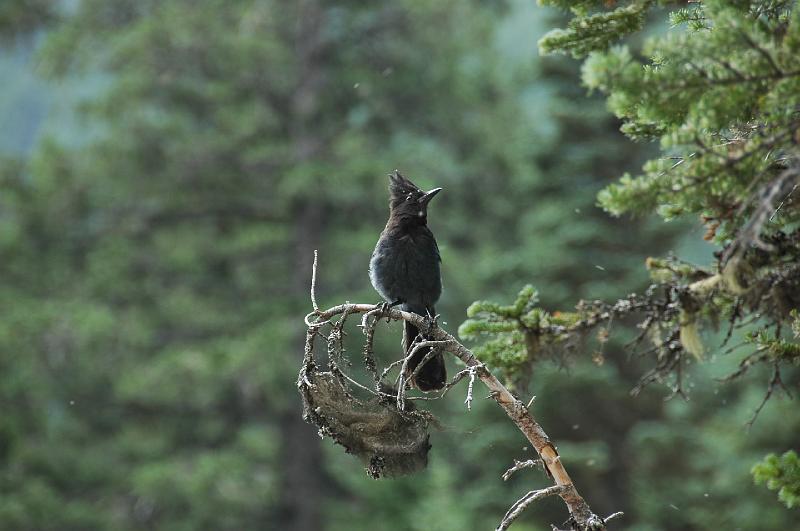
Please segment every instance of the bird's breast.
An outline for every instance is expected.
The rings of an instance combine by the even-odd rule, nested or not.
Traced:
[[[423,236],[411,234],[383,234],[376,247],[370,263],[370,277],[373,285],[385,300],[392,302],[399,300],[414,305],[432,306],[438,299],[441,293],[441,283],[438,250],[432,236],[427,238]]]

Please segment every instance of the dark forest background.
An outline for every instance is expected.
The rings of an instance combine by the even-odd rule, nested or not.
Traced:
[[[368,259],[387,216],[387,173],[397,168],[424,188],[442,186],[428,218],[442,249],[444,292],[438,307],[445,328],[455,330],[474,299],[510,300],[525,283],[536,284],[544,307],[569,307],[582,298],[613,298],[646,286],[645,258],[674,251],[701,264],[716,248],[703,240],[700,224],[609,217],[596,206],[596,192],[626,171],[636,171],[656,147],[625,139],[602,99],[579,86],[578,63],[563,56],[539,58],[535,42],[559,17],[529,1],[358,2],[78,0],[61,4],[11,1],[0,6],[0,499],[0,530],[162,529],[405,530],[492,529],[515,498],[548,480],[536,470],[518,474],[506,484],[499,478],[513,460],[533,457],[523,438],[494,405],[479,398],[467,413],[459,389],[432,407],[443,427],[433,433],[428,470],[408,478],[374,481],[360,463],[302,421],[295,381],[301,358],[313,251],[319,249],[318,299],[322,307],[349,301],[378,302],[367,276]],[[666,386],[652,385],[634,399],[629,394],[645,367],[621,348],[624,337],[606,344],[600,357],[587,352],[538,364],[524,393],[538,395],[534,413],[554,440],[577,486],[598,514],[625,511],[615,528],[636,530],[789,529],[798,521],[770,492],[753,484],[749,468],[767,452],[780,452],[798,441],[797,404],[775,397],[749,430],[744,427],[764,394],[769,368],[735,384],[716,384],[736,363],[717,352],[717,364],[695,363],[687,375],[688,400],[672,398]],[[566,517],[558,499],[550,499],[530,508],[514,528],[539,530]],[[398,356],[400,328],[380,329],[379,356],[385,362]]]

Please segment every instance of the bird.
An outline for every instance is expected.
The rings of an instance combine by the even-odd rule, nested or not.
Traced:
[[[395,170],[389,177],[389,217],[372,254],[369,266],[369,274],[372,285],[390,307],[399,305],[400,309],[432,319],[436,318],[435,305],[441,295],[442,287],[440,268],[440,253],[435,237],[427,225],[428,204],[443,188],[435,188],[426,192]],[[406,381],[423,392],[438,390],[445,386],[446,370],[442,352],[437,353],[421,367],[416,376],[412,377],[414,370],[428,353],[431,347],[419,349],[407,363]],[[417,337],[424,336],[417,327],[405,320],[402,344],[406,357],[410,352]]]

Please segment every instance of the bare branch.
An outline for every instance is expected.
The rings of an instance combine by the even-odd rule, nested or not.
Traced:
[[[504,516],[500,524],[495,531],[502,531],[506,530],[532,502],[545,497],[555,495],[560,495],[566,490],[564,486],[557,485],[538,490],[530,491],[512,505]]]
[[[514,460],[514,465],[510,468],[502,475],[502,480],[507,481],[511,478],[514,473],[524,468],[537,467],[543,468],[544,464],[539,458],[534,460],[530,460],[522,461]]]
[[[317,303],[315,294],[316,286],[316,277],[318,261],[318,252],[315,248],[314,253],[314,259],[312,269],[312,275],[310,293],[311,300],[313,308],[315,312],[320,312],[319,307]]]
[[[800,168],[792,166],[781,173],[776,179],[769,183],[759,192],[758,203],[748,223],[740,230],[736,240],[729,245],[721,260],[723,266],[743,255],[745,251],[751,244],[764,250],[771,250],[772,246],[761,239],[761,231],[766,222],[777,212],[774,205],[778,197],[783,196],[787,199],[797,186],[798,175],[800,175]]]
[[[470,380],[468,386],[467,395],[465,401],[468,410],[471,410],[471,405],[473,398],[473,387],[477,370],[476,367],[470,367],[469,372]]]
[[[770,217],[768,221],[772,222],[785,203],[791,196],[794,193],[798,186],[797,182],[789,192],[782,200]]]
[[[757,351],[748,355],[740,361],[738,368],[732,373],[718,380],[722,383],[728,383],[738,378],[747,372],[755,364],[765,361],[768,357],[767,353]],[[742,346],[748,343],[743,343],[738,346]]]
[[[428,334],[429,339],[417,343],[414,348],[447,346],[447,351],[459,358],[468,368],[460,372],[445,388],[441,396],[456,383],[468,375],[472,378],[473,374],[479,378],[490,391],[490,396],[506,413],[537,451],[548,475],[553,478],[555,485],[540,491],[534,491],[514,505],[507,516],[513,513],[513,517],[504,519],[501,529],[505,529],[530,503],[544,496],[559,495],[568,507],[575,530],[605,530],[603,520],[594,514],[578,492],[562,463],[555,446],[523,402],[514,397],[509,391],[474,355],[471,351],[441,327],[433,327]],[[337,315],[343,314],[368,313],[381,309],[381,305],[346,303],[308,315],[306,320],[309,328],[309,336],[313,340],[312,331],[317,330]],[[383,313],[388,319],[408,321],[420,329],[427,329],[427,321],[425,317],[412,313],[390,308]],[[404,384],[402,376],[407,368],[408,359],[417,351],[413,349],[402,361],[400,382]],[[398,388],[398,398],[402,391]]]
[[[462,370],[455,374],[450,382],[446,384],[440,395],[442,397],[444,397],[450,389],[459,383],[462,379],[471,374],[472,369],[468,367],[468,368]]]
[[[783,389],[789,395],[788,389],[785,386],[781,378],[779,362],[775,361],[774,363],[772,376],[768,384],[767,390],[761,402],[754,412],[753,415],[746,425],[748,431],[753,425],[763,408],[772,396],[775,390],[779,387]]]
[[[365,336],[365,340],[363,350],[363,360],[366,367],[372,376],[374,385],[378,390],[380,382],[380,379],[377,372],[377,366],[374,354],[374,341],[375,327],[378,319],[375,319],[371,325],[366,325],[367,317],[369,316],[369,312],[364,314],[361,327]]]
[[[412,348],[403,360],[402,367],[398,376],[397,383],[397,407],[402,412],[405,408],[405,404],[406,384],[412,380],[420,371],[425,364],[437,354],[437,347],[447,346],[450,342],[446,340],[442,341],[423,340],[414,343]],[[420,350],[431,347],[431,349],[416,366],[413,372],[407,378],[408,370],[408,363]]]

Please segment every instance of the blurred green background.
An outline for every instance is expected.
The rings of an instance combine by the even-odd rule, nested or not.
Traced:
[[[295,379],[300,364],[313,250],[319,249],[318,299],[322,307],[349,301],[378,302],[367,276],[367,262],[387,215],[386,173],[397,168],[423,187],[443,186],[428,219],[442,249],[444,292],[438,308],[446,327],[454,331],[474,299],[510,300],[525,282],[537,286],[545,307],[570,309],[580,298],[613,298],[646,286],[645,257],[674,251],[703,263],[713,251],[696,225],[609,218],[594,205],[597,191],[626,170],[635,171],[655,148],[625,140],[603,102],[579,87],[577,63],[565,57],[539,58],[535,42],[559,17],[529,1],[460,1],[76,0],[60,2],[5,0],[0,5],[0,485],[0,530],[243,530],[435,530],[494,529],[508,506],[524,492],[549,483],[540,471],[524,471],[505,484],[499,476],[515,460],[533,457],[523,438],[493,403],[479,399],[468,413],[459,388],[432,407],[443,427],[433,433],[429,468],[413,477],[374,481],[360,463],[302,421]],[[542,360],[522,394],[537,394],[534,413],[554,440],[579,490],[598,514],[626,511],[613,528],[634,530],[789,529],[798,521],[766,488],[753,486],[749,468],[766,453],[796,445],[800,422],[790,402],[773,398],[749,432],[743,427],[762,398],[770,375],[760,373],[734,386],[715,383],[737,362],[718,353],[688,374],[689,400],[666,400],[667,387],[651,387],[635,399],[628,393],[647,365],[612,342],[593,363],[591,351],[567,360]],[[527,510],[514,529],[544,530],[568,516],[558,499],[547,499]],[[399,326],[379,330],[379,358],[387,363],[399,354]],[[358,331],[353,328],[353,359],[358,359]]]

